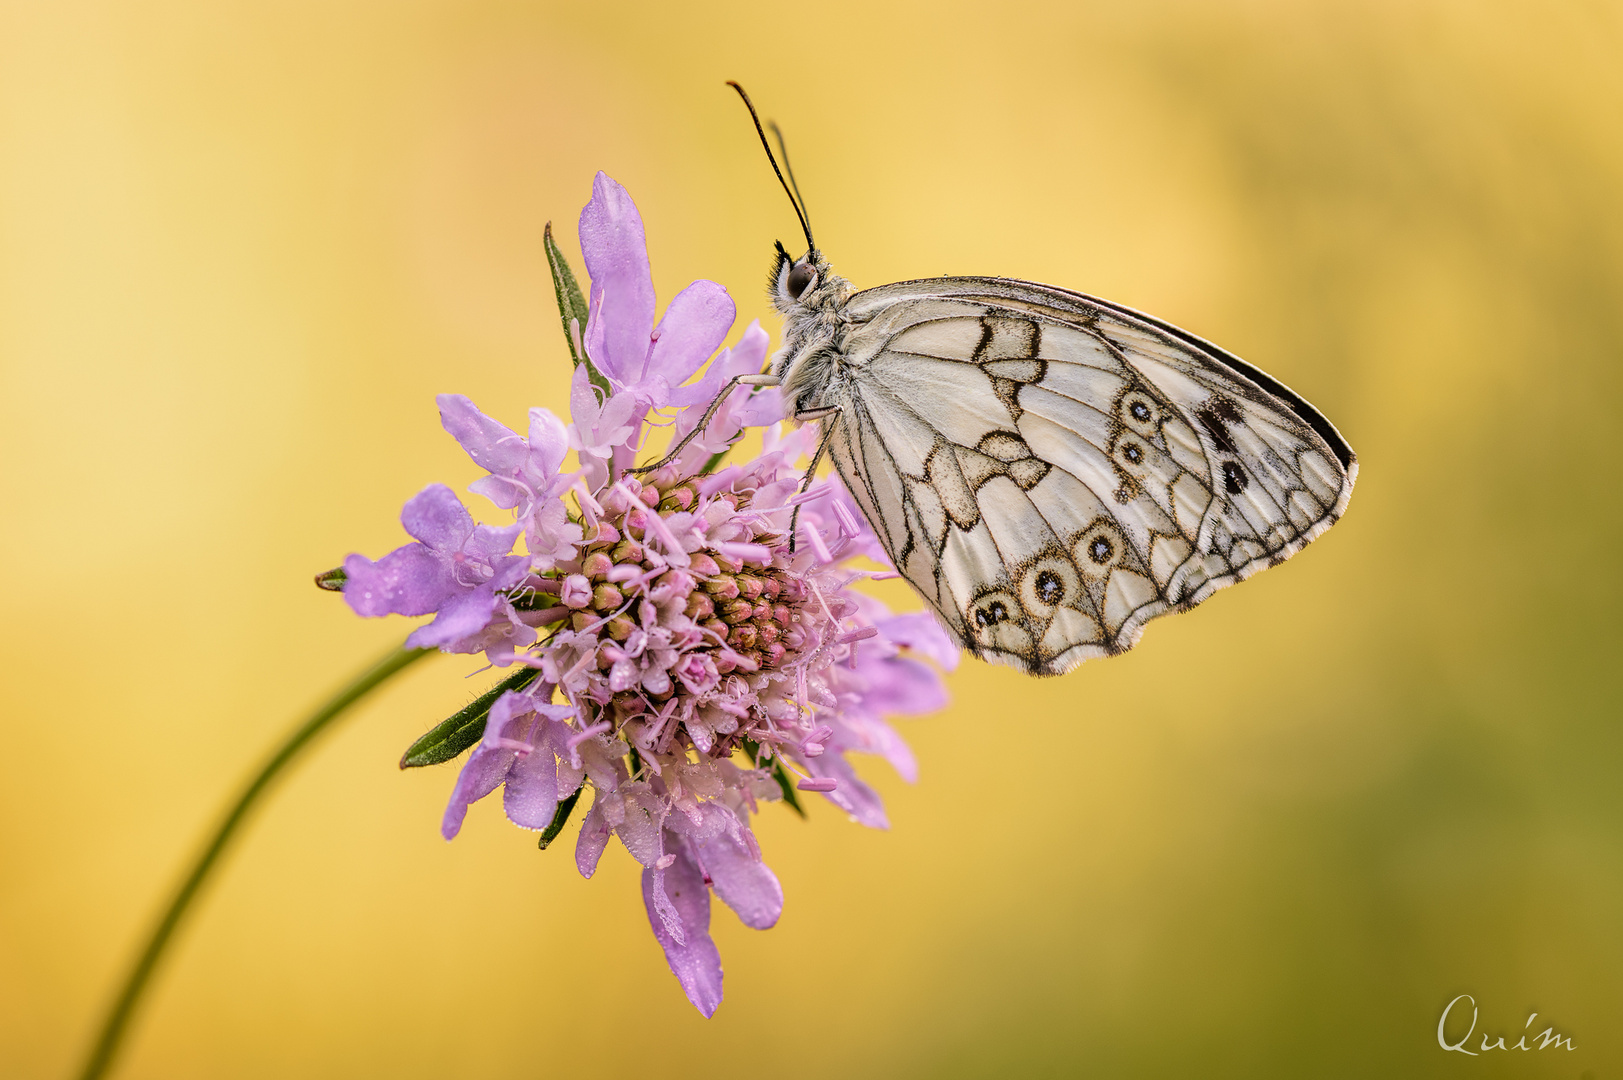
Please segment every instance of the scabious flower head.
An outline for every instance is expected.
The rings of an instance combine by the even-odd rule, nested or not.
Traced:
[[[720,1004],[722,972],[708,926],[712,891],[751,928],[770,928],[782,913],[783,891],[762,856],[749,822],[762,803],[818,792],[864,825],[886,826],[882,802],[846,759],[850,752],[877,753],[911,781],[915,762],[886,717],[935,710],[947,700],[936,666],[952,667],[957,649],[929,614],[897,615],[848,587],[868,575],[851,562],[881,551],[848,494],[832,479],[801,489],[798,464],[811,446],[806,429],[783,435],[776,390],[739,388],[696,430],[705,407],[734,376],[761,370],[768,336],[753,322],[732,348],[720,348],[736,316],[732,299],[714,282],[696,281],[673,300],[658,323],[641,219],[624,189],[600,172],[579,229],[590,280],[589,318],[580,336],[589,360],[574,371],[569,422],[534,408],[523,436],[483,414],[464,396],[439,397],[443,426],[488,474],[470,488],[515,517],[511,526],[479,526],[450,489],[434,484],[408,502],[401,521],[416,540],[375,562],[354,554],[346,562],[345,598],[359,615],[435,615],[408,643],[485,656],[522,676],[490,706],[482,735],[460,772],[441,826],[447,840],[459,832],[469,805],[500,789],[507,818],[550,839],[587,789],[591,794],[576,843],[576,866],[589,878],[613,837],[640,863],[650,924],[688,998],[707,1017]],[[631,470],[655,426],[692,439],[678,456],[652,472]],[[747,427],[766,427],[763,453],[749,462],[714,467]]]

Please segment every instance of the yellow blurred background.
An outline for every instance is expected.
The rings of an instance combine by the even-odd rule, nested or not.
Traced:
[[[1345,521],[1292,562],[1151,629],[1135,652],[1046,682],[968,661],[951,679],[952,709],[902,726],[922,761],[917,787],[872,761],[894,827],[870,833],[819,803],[807,824],[769,807],[758,833],[789,900],[779,927],[757,934],[716,906],[727,1001],[708,1023],[685,1002],[648,928],[632,861],[616,846],[592,882],[481,803],[453,845],[436,833],[454,769],[397,772],[403,746],[489,681],[469,658],[431,658],[349,718],[273,795],[183,931],[132,1033],[124,1077],[1616,1076],[1623,1067],[1623,819],[1618,471],[1623,290],[1623,6],[1366,0],[1050,4],[783,4],[6,2],[0,11],[0,451],[4,779],[0,784],[0,1075],[52,1078],[70,1073],[136,943],[224,800],[291,722],[407,628],[359,619],[309,580],[353,550],[376,556],[401,543],[399,505],[431,480],[464,485],[476,472],[438,423],[433,394],[460,391],[515,427],[533,403],[564,409],[567,365],[539,237],[549,218],[580,271],[573,226],[598,168],[622,181],[641,205],[662,298],[699,276],[727,284],[747,319],[769,316],[761,284],[773,239],[794,240],[794,220],[724,79],[736,77],[786,130],[822,248],[857,286],[943,273],[1007,274],[1085,290],[1152,312],[1221,343],[1295,387],[1332,417],[1360,454],[1362,478]],[[1436,1045],[1443,1005],[1472,993],[1485,1029],[1512,1042],[1533,1010],[1578,1048],[1464,1057]]]

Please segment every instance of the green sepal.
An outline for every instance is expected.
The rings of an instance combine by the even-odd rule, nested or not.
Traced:
[[[798,798],[797,792],[779,757],[775,754],[771,761],[771,775],[780,788],[785,803],[803,819],[807,816]],[[759,745],[750,739],[744,739],[742,744],[752,764],[759,768]]]
[[[327,591],[343,592],[347,581],[347,572],[340,567],[315,575],[314,580],[317,587]]]
[[[540,835],[538,841],[538,848],[543,851],[555,840],[565,827],[585,787],[584,783],[557,805],[553,820]]]
[[[507,678],[419,738],[406,750],[399,763],[401,769],[433,765],[452,760],[482,738],[490,710],[505,692],[520,690],[538,678],[540,673],[537,669],[525,667]]]
[[[585,363],[591,383],[607,395],[613,392],[606,378],[595,368],[585,353],[583,341],[589,314],[589,308],[572,271],[552,235],[551,223],[547,222],[544,231],[543,243],[552,277],[563,330],[573,363],[577,367]],[[575,324],[575,332],[571,332],[571,322]],[[577,349],[577,339],[582,343]]]

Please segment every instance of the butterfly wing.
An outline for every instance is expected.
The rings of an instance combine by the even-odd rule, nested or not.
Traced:
[[[846,304],[842,375],[829,388],[831,457],[899,570],[975,653],[1041,674],[1058,674],[1089,658],[1131,648],[1149,618],[1199,603],[1216,590],[1290,557],[1335,522],[1348,502],[1356,473],[1355,455],[1329,422],[1296,394],[1237,358],[1168,324],[1081,294],[1005,279],[953,278],[901,283],[854,294]]]

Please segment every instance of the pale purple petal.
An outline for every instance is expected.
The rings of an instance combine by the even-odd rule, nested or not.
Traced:
[[[857,777],[853,769],[845,759],[836,753],[828,753],[803,763],[809,773],[816,777],[831,777],[838,780],[838,786],[834,791],[824,793],[824,797],[847,812],[859,823],[872,828],[888,829],[888,820],[882,802],[876,792]]]
[[[892,767],[900,777],[910,783],[916,782],[918,777],[917,761],[910,748],[897,732],[881,720],[873,719],[860,725],[861,741],[860,746],[842,747],[842,749],[857,749],[882,756]]]
[[[951,638],[933,613],[926,611],[886,616],[875,619],[875,624],[886,638],[898,645],[911,648],[948,671],[955,669],[961,657],[961,647]]]
[[[462,549],[467,555],[482,562],[497,560],[511,552],[514,544],[523,530],[523,525],[517,523],[511,526],[495,527],[482,525],[476,526]]]
[[[507,778],[504,793],[504,810],[510,821],[521,827],[539,830],[551,825],[558,804],[556,759],[550,747],[542,745],[515,760]]]
[[[709,934],[709,894],[700,871],[684,851],[679,851],[675,860],[662,874],[648,868],[643,871],[642,888],[652,930],[664,951],[669,965],[691,1003],[707,1018],[713,1015],[722,1000],[722,972],[718,950]],[[679,942],[665,925],[656,905],[655,889],[662,886],[664,899],[674,908],[680,920],[683,940]]]
[[[410,648],[423,648],[453,645],[477,634],[487,626],[498,602],[494,593],[487,587],[466,591],[442,606],[433,622],[418,628],[409,635],[406,644]]]
[[[440,394],[436,399],[440,409],[443,428],[454,437],[474,462],[491,473],[510,475],[524,463],[528,452],[523,439],[506,426],[482,413],[467,397],[457,394]]]
[[[601,413],[603,402],[601,398],[602,391],[591,382],[590,371],[585,364],[576,367],[571,377],[570,409],[572,420],[577,427],[588,427],[595,423]]]
[[[643,377],[659,376],[671,387],[685,383],[722,344],[736,317],[736,305],[723,287],[712,281],[700,280],[692,283],[671,301],[659,323]]]
[[[503,781],[516,755],[513,751],[494,749],[479,745],[472,753],[460,772],[442,820],[442,835],[447,840],[453,839],[459,832],[469,806],[493,792]]]
[[[768,929],[777,922],[783,907],[782,888],[775,876],[739,834],[728,828],[709,840],[695,841],[696,854],[710,878],[717,896],[733,910],[745,925],[755,929]],[[740,825],[740,831],[748,827]]]
[[[576,854],[577,869],[584,878],[592,877],[612,834],[612,830],[602,811],[602,793],[600,790],[582,821],[577,841]]]
[[[642,371],[650,344],[656,304],[642,221],[632,199],[619,184],[600,171],[594,179],[592,198],[582,212],[579,224],[580,243],[590,280],[589,322],[586,332],[589,353],[595,366],[611,379],[623,385],[635,381]]]
[[[474,521],[453,491],[444,484],[432,484],[408,501],[402,511],[401,522],[409,534],[437,552],[456,552],[471,534],[474,527]]]
[[[397,549],[375,563],[357,554],[348,555],[344,564],[347,580],[344,592],[345,601],[360,615],[371,617],[393,614],[413,616],[432,613],[461,590],[446,561],[418,542]]]
[[[775,387],[763,387],[755,390],[734,412],[734,418],[742,427],[765,427],[783,420],[785,416],[780,390]]]
[[[699,404],[708,404],[720,390],[724,383],[741,374],[759,373],[763,367],[770,342],[769,335],[760,326],[758,320],[754,320],[747,327],[738,344],[720,353],[706,369],[701,379],[689,385],[676,387],[667,396],[667,404],[684,407]],[[748,389],[739,389],[737,401],[743,402],[749,394]]]
[[[535,456],[541,471],[549,477],[557,473],[568,450],[568,437],[566,425],[555,415],[545,408],[533,407],[529,413],[528,443],[531,454]]]
[[[909,715],[930,712],[945,706],[949,698],[938,672],[922,662],[899,656],[871,664],[862,664],[860,669],[870,682],[863,696],[863,706],[880,713]]]

